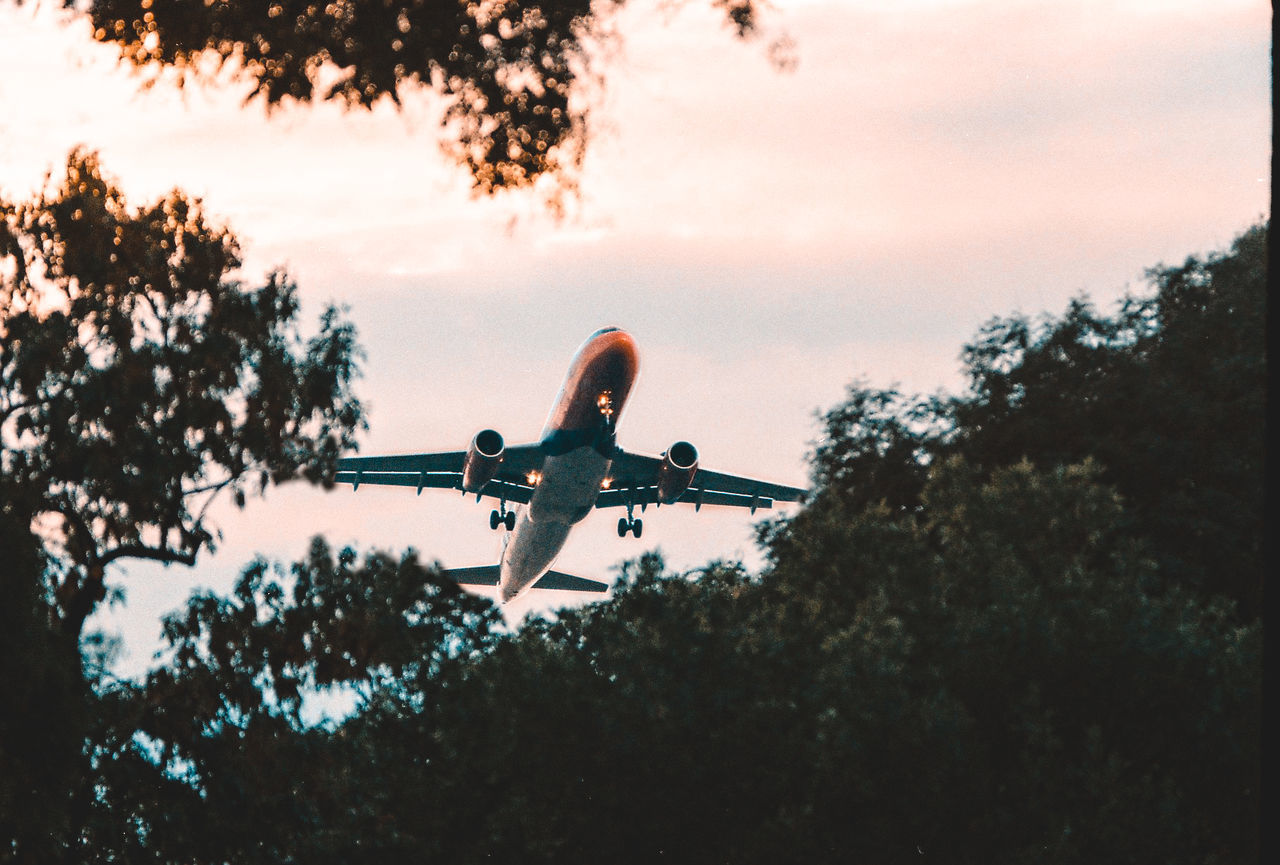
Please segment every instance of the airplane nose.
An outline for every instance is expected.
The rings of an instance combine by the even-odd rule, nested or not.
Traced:
[[[639,361],[638,350],[634,338],[628,333],[620,329],[608,329],[600,332],[596,340],[598,351],[597,357],[606,360],[609,368],[628,381],[634,379],[638,369]]]

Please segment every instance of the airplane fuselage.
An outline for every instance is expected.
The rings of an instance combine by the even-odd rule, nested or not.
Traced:
[[[505,603],[544,576],[564,546],[572,527],[590,514],[608,476],[615,447],[617,422],[638,374],[638,356],[633,338],[619,329],[609,328],[594,333],[576,353],[541,436],[541,447],[547,455],[539,475],[529,479],[535,488],[527,506],[517,508],[516,525],[510,534],[500,564],[499,592]]]

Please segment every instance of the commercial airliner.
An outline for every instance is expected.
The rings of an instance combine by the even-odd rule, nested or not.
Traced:
[[[466,450],[389,456],[347,457],[340,460],[335,480],[357,488],[366,483],[417,488],[449,488],[499,501],[489,518],[491,530],[505,529],[508,535],[499,565],[446,570],[446,574],[461,584],[498,586],[503,603],[529,588],[603,592],[609,587],[604,583],[550,570],[573,527],[595,508],[626,508],[617,528],[619,537],[642,537],[643,523],[635,509],[676,503],[749,508],[771,508],[774,502],[800,502],[807,490],[701,469],[696,448],[687,441],[677,441],[658,457],[632,453],[617,446],[617,424],[638,373],[638,353],[632,335],[612,326],[594,332],[578,350],[538,442],[509,446],[495,429],[478,431]]]

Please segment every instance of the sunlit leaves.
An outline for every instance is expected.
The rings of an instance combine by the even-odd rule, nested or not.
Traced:
[[[589,137],[589,110],[600,75],[592,69],[589,43],[603,38],[611,15],[626,0],[276,0],[268,3],[250,0],[96,0],[89,6],[96,39],[117,44],[127,63],[175,72],[179,81],[206,76],[213,67],[253,81],[252,96],[270,105],[335,99],[350,107],[370,108],[383,99],[397,104],[420,89],[434,91],[444,102],[441,142],[447,154],[470,173],[476,191],[484,193],[529,186],[548,176],[560,191],[572,190]],[[714,0],[740,37],[754,30],[758,11],[756,0]]]

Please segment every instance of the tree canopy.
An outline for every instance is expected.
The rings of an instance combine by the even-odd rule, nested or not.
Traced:
[[[611,17],[627,0],[532,0],[277,0],[268,3],[251,0],[94,0],[86,5],[96,40],[118,46],[122,59],[135,66],[173,74],[179,84],[224,73],[253,82],[252,96],[270,105],[335,100],[354,108],[369,108],[384,99],[397,104],[414,90],[430,90],[443,99],[442,141],[446,154],[470,173],[475,189],[482,193],[528,186],[545,176],[555,181],[558,190],[571,189],[590,135],[590,111],[601,74],[594,66],[589,44],[606,40]],[[754,33],[760,12],[757,0],[711,0],[739,37]]]
[[[25,203],[0,200],[0,475],[35,525],[44,560],[42,590],[65,633],[78,638],[88,615],[105,596],[105,568],[127,556],[188,565],[216,542],[217,530],[207,519],[209,503],[221,494],[243,503],[246,496],[294,476],[320,481],[363,423],[361,406],[351,390],[357,359],[354,330],[333,307],[325,311],[313,337],[299,332],[296,287],[283,272],[271,273],[260,287],[248,288],[233,276],[241,263],[235,235],[206,217],[201,205],[177,191],[143,208],[131,206],[88,151],[70,155],[64,176]]]
[[[838,498],[840,508],[854,511],[875,503],[910,511],[919,510],[930,465],[954,455],[987,472],[1025,460],[1046,469],[1093,459],[1103,482],[1115,487],[1126,502],[1124,518],[1132,537],[1144,540],[1160,565],[1158,580],[1164,585],[1177,584],[1205,597],[1221,595],[1234,600],[1244,621],[1261,616],[1265,400],[1266,388],[1265,319],[1268,223],[1243,231],[1229,250],[1150,269],[1151,291],[1126,295],[1113,315],[1101,314],[1085,296],[1073,300],[1061,316],[999,316],[986,323],[961,353],[970,386],[964,394],[923,396],[854,384],[843,402],[825,414],[813,465],[820,499]]]
[[[1258,828],[1261,628],[1237,626],[1226,603],[1205,603],[1187,591],[1148,592],[1157,564],[1123,531],[1123,504],[1090,464],[1039,472],[1026,462],[986,475],[956,458],[932,470],[916,514],[876,506],[807,522],[809,558],[782,556],[762,575],[718,563],[690,575],[670,574],[655,555],[625,565],[613,598],[503,632],[483,600],[463,594],[411,557],[335,555],[320,542],[289,574],[260,562],[248,567],[231,598],[199,597],[167,624],[173,659],[142,683],[106,686],[115,728],[100,741],[91,848],[158,861],[384,861],[392,857],[543,862],[652,861],[912,862],[931,854],[956,862],[1236,861],[1252,855]],[[360,696],[354,712],[330,727],[299,723],[299,684],[352,683]]]

